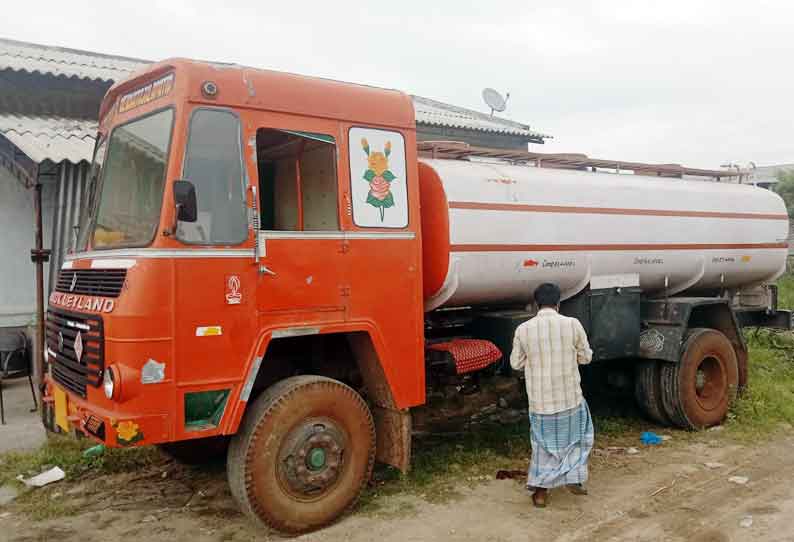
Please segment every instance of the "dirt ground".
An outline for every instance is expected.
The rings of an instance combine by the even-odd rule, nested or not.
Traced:
[[[533,509],[520,480],[460,481],[458,496],[441,503],[430,503],[420,495],[381,497],[375,511],[358,510],[325,530],[294,539],[305,541],[518,541],[537,540],[586,541],[632,540],[643,541],[794,541],[794,435],[789,431],[755,446],[732,443],[718,432],[706,433],[691,440],[666,442],[661,446],[641,449],[633,456],[619,450],[595,449],[589,497],[576,497],[563,490],[556,490],[547,509]],[[200,470],[184,468],[172,463],[140,471],[61,483],[45,488],[51,501],[75,508],[68,516],[36,522],[26,518],[14,505],[0,510],[0,539],[18,542],[48,540],[88,542],[132,538],[156,541],[221,541],[282,540],[278,534],[257,532],[238,512],[228,492],[222,466]],[[743,485],[728,481],[733,475],[750,479]]]

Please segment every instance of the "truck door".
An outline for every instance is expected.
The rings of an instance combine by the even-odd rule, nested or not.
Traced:
[[[283,315],[288,323],[303,323],[341,321],[345,319],[346,301],[348,290],[344,260],[346,242],[339,226],[337,151],[335,139],[330,135],[313,132],[259,128],[256,132],[257,173],[259,180],[259,244],[260,264],[257,301],[261,317],[271,320]]]
[[[253,249],[255,236],[250,227],[245,197],[249,179],[243,166],[241,122],[237,113],[229,109],[198,107],[190,115],[181,177],[193,186],[196,196],[197,209],[195,222],[179,222],[176,233],[180,248],[166,252],[173,259],[176,350],[179,412],[185,419],[177,419],[178,430],[198,432],[205,436],[215,431],[216,420],[207,413],[207,397],[218,404],[221,413],[233,380],[239,378],[253,335],[257,275]]]

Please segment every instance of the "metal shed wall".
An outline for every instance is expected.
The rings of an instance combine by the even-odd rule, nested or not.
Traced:
[[[79,224],[83,211],[90,165],[84,161],[77,164],[62,161],[54,175],[57,179],[55,194],[53,198],[54,207],[53,222],[51,230],[51,238],[45,240],[45,244],[51,239],[50,247],[52,251],[49,268],[49,288],[45,291],[50,292],[57,281],[57,276],[65,256],[74,249],[75,229]]]

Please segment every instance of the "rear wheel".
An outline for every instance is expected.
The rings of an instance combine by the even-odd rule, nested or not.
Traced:
[[[668,426],[673,424],[665,412],[662,401],[661,378],[661,362],[650,360],[642,360],[636,365],[635,380],[635,398],[639,406],[650,419],[661,425]]]
[[[338,381],[318,376],[298,376],[281,381],[266,391],[248,408],[239,431],[232,440],[227,461],[228,478],[232,494],[245,513],[254,520],[279,531],[295,534],[310,531],[327,525],[349,510],[355,503],[370,477],[374,461],[375,445],[375,431],[372,416],[365,402],[354,390]]]
[[[661,369],[662,401],[665,412],[675,425],[685,428],[696,429],[717,425],[723,421],[736,395],[739,377],[736,353],[731,343],[724,334],[713,329],[697,328],[691,330],[687,335],[684,342],[681,359],[678,364],[664,363]]]

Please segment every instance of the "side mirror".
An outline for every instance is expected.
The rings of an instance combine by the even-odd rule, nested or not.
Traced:
[[[174,201],[177,209],[177,221],[186,222],[197,222],[197,202],[195,188],[191,182],[184,180],[175,180],[173,184]]]

